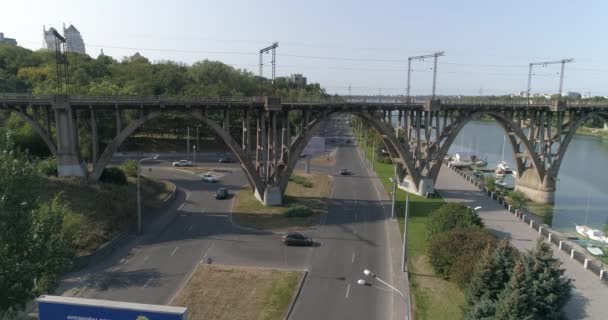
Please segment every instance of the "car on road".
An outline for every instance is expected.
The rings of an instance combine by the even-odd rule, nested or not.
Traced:
[[[340,168],[340,175],[348,175],[349,173],[347,169],[345,168]]]
[[[200,176],[203,181],[208,182],[217,182],[220,180],[215,176],[214,176],[212,172],[209,172],[205,173]]]
[[[180,160],[176,162],[173,162],[172,165],[174,167],[191,167],[193,164],[193,162],[189,160]]]
[[[221,187],[217,190],[216,195],[216,199],[227,199],[229,195],[228,189],[224,187]]]
[[[351,140],[348,139],[344,142],[348,143],[351,143]]]
[[[219,158],[219,163],[232,163],[233,161],[234,160],[230,157],[226,156]]]
[[[287,232],[281,239],[282,243],[287,246],[312,246],[314,243],[311,237],[308,236],[299,232]]]

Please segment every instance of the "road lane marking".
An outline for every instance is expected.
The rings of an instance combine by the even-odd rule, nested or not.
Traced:
[[[150,278],[144,285],[143,288],[146,288],[153,279],[154,278]]]
[[[179,246],[176,246],[170,255],[171,256],[173,256],[179,248]]]
[[[353,252],[352,257],[352,263],[354,263],[355,259],[355,252]]]
[[[350,284],[347,285],[346,296],[344,296],[348,299],[349,298]]]
[[[144,259],[144,263],[148,261],[147,260],[149,259],[149,256],[145,256]]]
[[[190,232],[192,230],[193,226],[191,225],[190,225],[187,231],[188,232]]]

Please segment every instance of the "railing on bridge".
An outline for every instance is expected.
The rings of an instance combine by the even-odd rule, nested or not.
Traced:
[[[236,103],[265,103],[266,97],[261,96],[217,96],[213,97],[197,96],[166,96],[162,95],[146,96],[130,96],[120,95],[98,96],[74,95],[69,97],[70,101],[81,103],[105,102],[110,103],[132,103],[136,102],[145,103],[211,103],[215,102]],[[407,97],[401,96],[334,96],[324,97],[301,96],[297,97],[281,97],[281,102],[291,104],[342,104],[346,103],[361,104],[374,104],[401,105],[409,103]],[[548,106],[552,104],[552,100],[541,98],[514,97],[510,98],[500,97],[467,97],[439,96],[442,105],[467,105],[526,106]],[[52,102],[54,96],[23,93],[0,93],[0,100],[11,101]],[[567,101],[565,105],[571,107],[608,107],[608,101],[598,101],[580,100],[578,101]],[[422,105],[428,97],[420,96],[410,98],[409,104]]]

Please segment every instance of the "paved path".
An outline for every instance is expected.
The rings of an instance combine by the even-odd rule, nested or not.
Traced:
[[[538,237],[538,232],[518,220],[510,213],[450,169],[445,166],[441,170],[436,186],[443,198],[449,201],[468,202],[472,207],[483,206],[479,213],[486,227],[493,233],[502,238],[509,239],[514,246],[522,251],[533,248]],[[564,252],[554,247],[554,256],[563,262],[562,267],[566,269],[566,275],[575,280],[572,298],[566,306],[566,313],[569,319],[608,319],[608,286],[601,283],[598,277],[583,268],[580,263],[572,259]]]

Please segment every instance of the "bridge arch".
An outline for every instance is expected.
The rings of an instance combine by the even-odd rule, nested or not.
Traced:
[[[24,108],[13,107],[9,107],[5,109],[15,113],[19,116],[19,117],[31,126],[37,133],[45,143],[53,156],[57,156],[57,145],[53,140],[51,134],[45,129],[41,126],[39,122],[28,114]]]
[[[507,137],[513,154],[515,159],[515,163],[518,173],[522,173],[526,169],[523,161],[517,156],[520,151],[520,144],[523,146],[526,159],[530,162],[531,166],[537,173],[541,179],[545,176],[545,169],[535,155],[535,151],[533,147],[523,131],[517,124],[507,117],[507,115],[501,112],[487,111],[479,111],[466,114],[456,119],[454,123],[455,127],[447,137],[441,148],[438,156],[440,160],[446,156],[451,146],[460,132],[470,121],[478,119],[483,116],[490,116],[504,131]],[[439,160],[434,166],[431,176],[436,181],[442,163]]]
[[[189,115],[198,120],[203,122],[217,134],[226,144],[233,153],[238,159],[252,189],[258,199],[263,199],[265,187],[260,177],[253,166],[251,161],[248,156],[230,134],[214,121],[210,120],[203,111],[197,110],[189,112],[183,112],[181,113]],[[99,180],[104,169],[109,163],[112,157],[124,140],[131,135],[145,123],[163,114],[161,111],[153,111],[134,120],[128,125],[113,139],[111,143],[107,145],[102,154],[94,165],[93,171],[90,176],[90,180],[95,181]]]
[[[590,112],[585,114],[581,117],[578,117],[573,123],[569,123],[569,129],[563,140],[560,145],[557,151],[557,160],[553,164],[550,169],[551,173],[556,179],[562,163],[565,156],[566,151],[568,147],[575,135],[577,130],[582,127],[584,123],[594,116],[597,116],[605,122],[603,123],[608,123],[608,112]],[[552,139],[560,138],[556,134]]]

